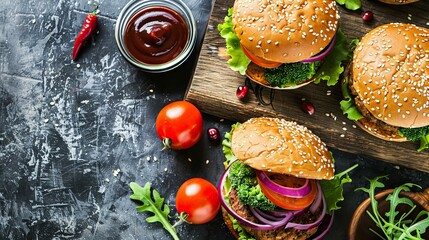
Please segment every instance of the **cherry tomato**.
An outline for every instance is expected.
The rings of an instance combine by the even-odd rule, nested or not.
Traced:
[[[186,219],[189,223],[196,224],[201,224],[206,223],[212,220],[217,214],[220,208],[220,201],[218,197],[218,192],[216,188],[213,184],[206,180],[201,178],[191,178],[183,183],[180,187],[176,195],[176,208],[179,213],[185,213],[188,215]]]
[[[246,47],[241,46],[242,49],[245,55],[255,64],[265,68],[274,68],[279,66],[283,64],[279,62],[275,62],[263,59],[263,58],[253,55],[250,51],[245,48]]]
[[[156,130],[159,137],[167,148],[177,149],[177,150],[190,148],[199,141],[203,133],[203,120],[200,111],[192,104],[186,101],[176,101],[165,106],[159,113],[156,120]]]
[[[311,192],[305,196],[301,198],[297,198],[285,196],[275,192],[270,189],[263,184],[258,180],[258,182],[264,195],[277,206],[284,209],[291,210],[299,210],[309,206],[314,200],[316,196],[317,192],[317,188],[316,181],[313,179],[310,180]],[[305,182],[305,179],[296,178],[291,175],[287,180],[284,174],[282,179],[277,179],[276,182],[284,186],[291,187],[297,187],[298,184],[302,185],[303,182]],[[289,183],[283,184],[286,180],[287,182],[289,178]]]

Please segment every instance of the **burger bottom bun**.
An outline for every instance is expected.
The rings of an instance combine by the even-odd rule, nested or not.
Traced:
[[[259,66],[252,62],[248,65],[248,66],[246,70],[246,76],[251,80],[256,83],[268,88],[281,90],[285,90],[296,89],[304,86],[314,81],[316,79],[314,78],[309,79],[306,81],[304,81],[296,85],[283,87],[271,86],[269,82],[267,80],[265,76],[265,72],[266,70],[262,67]]]
[[[398,134],[394,135],[383,134],[383,130],[378,128],[377,125],[372,124],[368,122],[366,118],[362,118],[362,119],[355,121],[356,125],[357,125],[370,134],[381,139],[388,141],[401,142],[405,142],[407,141],[406,137],[403,137]]]
[[[389,4],[393,4],[398,5],[407,4],[419,1],[420,0],[378,0],[378,1]]]

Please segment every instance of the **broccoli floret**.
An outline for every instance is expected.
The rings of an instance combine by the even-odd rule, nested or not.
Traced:
[[[424,137],[429,134],[429,126],[424,126],[426,127],[414,128],[400,128],[399,133],[401,136],[405,136],[406,137],[408,141],[418,141]]]
[[[315,62],[305,63],[300,62],[283,64],[276,68],[266,69],[265,76],[270,85],[274,86],[283,87],[295,85],[309,79],[315,75],[317,70],[320,65],[320,60]]]
[[[229,175],[229,181],[231,182],[231,186],[237,191],[237,195],[240,200],[243,204],[247,205],[264,210],[272,210],[276,207],[271,201],[266,198],[257,182],[256,175],[253,169],[242,162],[238,161],[230,166]]]

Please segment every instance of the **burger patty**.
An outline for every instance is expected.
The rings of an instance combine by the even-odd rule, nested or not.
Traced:
[[[379,134],[384,135],[383,136],[398,137],[398,132],[399,128],[395,126],[390,125],[374,117],[365,106],[362,99],[359,97],[356,91],[353,86],[352,73],[351,66],[348,74],[349,78],[349,87],[350,91],[353,96],[355,104],[359,111],[362,115],[365,118],[358,120],[361,124],[362,124],[369,130]]]
[[[317,231],[317,227],[312,228],[307,230],[299,230],[292,228],[284,229],[282,228],[274,230],[258,230],[239,224],[242,228],[258,240],[303,240],[307,239],[311,236]],[[237,191],[235,189],[231,189],[228,196],[231,207],[238,215],[248,220],[257,223],[259,222],[256,218],[246,206],[241,203],[237,195]],[[314,222],[317,218],[310,212],[308,211],[294,218],[293,221],[297,223],[307,223]]]

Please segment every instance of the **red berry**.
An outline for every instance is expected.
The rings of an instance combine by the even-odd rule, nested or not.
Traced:
[[[242,99],[246,97],[248,91],[248,87],[246,86],[241,85],[241,86],[238,87],[236,93],[237,98]]]
[[[211,128],[207,129],[207,132],[209,140],[214,144],[218,144],[220,141],[220,134],[218,129],[216,128]]]
[[[315,111],[315,108],[313,104],[309,102],[305,101],[302,101],[301,106],[302,110],[310,115],[313,115]]]
[[[374,15],[372,11],[366,11],[364,12],[363,12],[362,16],[361,16],[364,21],[372,21],[374,17]]]

